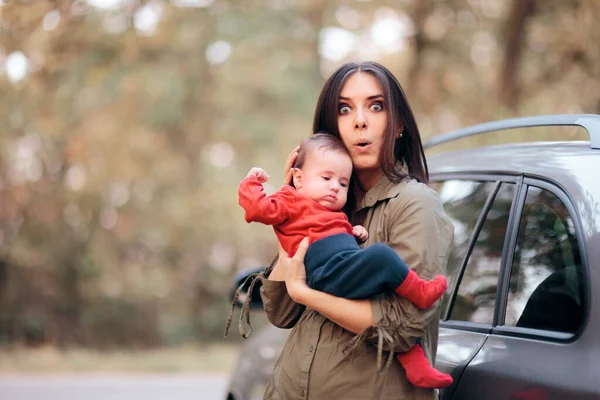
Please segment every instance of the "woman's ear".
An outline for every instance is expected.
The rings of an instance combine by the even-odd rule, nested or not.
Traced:
[[[402,137],[404,129],[404,123],[403,121],[399,121],[398,126],[398,130],[396,134],[396,139],[398,139]]]
[[[297,190],[301,189],[302,185],[302,180],[303,176],[302,171],[298,168],[294,168],[292,174],[292,179],[293,185]]]

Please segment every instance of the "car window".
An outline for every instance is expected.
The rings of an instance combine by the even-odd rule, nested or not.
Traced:
[[[466,180],[448,180],[444,181],[434,182],[430,184],[439,194],[445,211],[454,225],[454,240],[451,248],[447,265],[448,289],[443,301],[442,310],[446,310],[450,296],[449,293],[453,290],[462,264],[466,255],[472,234],[478,219],[488,198],[492,193],[495,186],[495,182],[489,182]]]
[[[563,202],[553,192],[529,185],[520,223],[511,271],[505,325],[570,333],[576,332],[582,323],[583,315],[583,272],[579,247],[573,220]]]
[[[509,183],[502,183],[486,216],[460,281],[456,297],[451,309],[450,319],[452,320],[491,324],[493,320],[499,274],[509,216],[515,192],[515,184]]]

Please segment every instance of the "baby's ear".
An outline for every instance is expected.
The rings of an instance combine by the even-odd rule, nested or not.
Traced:
[[[301,189],[302,185],[302,180],[303,176],[302,171],[298,168],[294,168],[292,174],[292,181],[293,185],[297,190]]]

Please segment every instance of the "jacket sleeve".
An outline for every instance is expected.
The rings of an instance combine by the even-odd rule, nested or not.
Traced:
[[[289,295],[284,281],[274,281],[262,278],[262,285],[260,292],[266,314],[270,322],[278,328],[288,329],[294,327],[300,318],[306,307],[293,301]]]
[[[239,203],[241,207],[245,210],[245,220],[248,222],[259,222],[268,225],[276,225],[284,222],[291,216],[291,208],[293,207],[295,200],[291,194],[284,190],[279,191],[270,196],[266,196],[263,185],[254,177],[249,177],[241,181],[238,189]]]
[[[416,184],[406,197],[390,199],[391,204],[388,208],[389,214],[386,221],[388,241],[388,245],[394,249],[406,263],[412,269],[421,277],[428,280],[439,274],[445,274],[446,262],[453,236],[453,226],[444,212],[436,193],[422,184]],[[440,318],[440,300],[431,308],[424,310],[419,309],[409,301],[393,293],[387,293],[371,299],[371,304],[377,329],[371,329],[366,339],[377,346],[382,329],[390,340],[385,340],[384,349],[399,352],[408,351],[416,342],[417,338],[429,339],[428,325]]]

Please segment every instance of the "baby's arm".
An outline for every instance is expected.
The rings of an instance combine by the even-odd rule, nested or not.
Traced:
[[[245,218],[247,222],[259,222],[268,225],[276,225],[282,223],[290,217],[290,211],[289,207],[290,199],[290,194],[283,191],[276,192],[272,195],[267,197],[264,192],[263,183],[267,181],[269,177],[265,171],[257,167],[251,169],[244,180],[240,183],[238,191],[239,199],[239,203],[245,211]]]
[[[364,227],[360,225],[355,225],[353,228],[353,235],[357,238],[359,242],[364,242],[368,239],[369,235],[368,232],[365,227]]]

